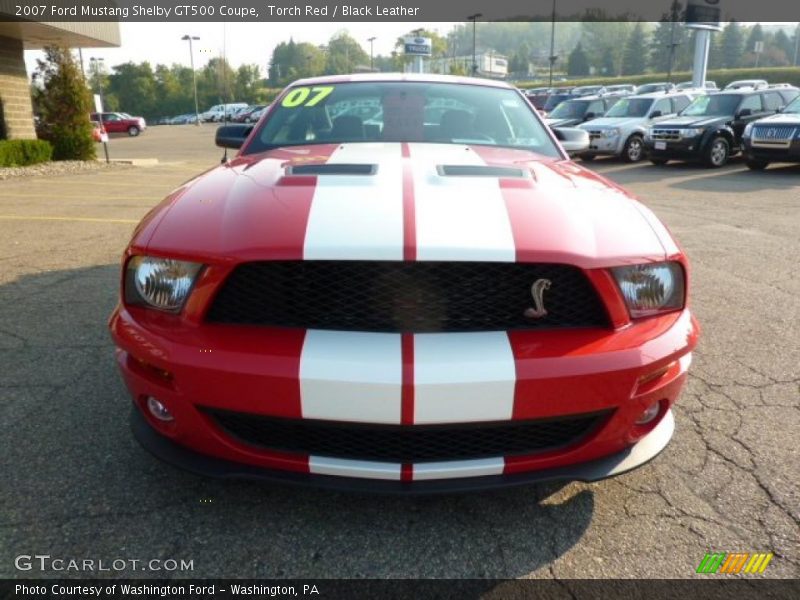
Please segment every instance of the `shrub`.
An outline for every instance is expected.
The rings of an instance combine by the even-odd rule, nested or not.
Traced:
[[[39,108],[41,120],[40,137],[52,143],[54,160],[89,160],[95,158],[95,145],[92,139],[89,115],[92,111],[92,99],[78,65],[68,48],[48,47],[45,51],[45,60],[38,60],[38,66],[33,78],[42,85],[36,95],[36,104]]]
[[[53,153],[53,147],[49,142],[41,140],[8,140],[4,141],[0,141],[0,167],[4,167],[25,166],[50,161]]]

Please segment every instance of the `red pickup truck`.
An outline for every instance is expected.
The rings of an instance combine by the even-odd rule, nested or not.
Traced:
[[[144,118],[140,117],[134,117],[126,113],[114,112],[105,112],[100,114],[96,113],[92,113],[90,117],[92,121],[99,121],[102,115],[102,125],[108,133],[126,133],[132,137],[137,136],[146,129],[146,123]]]

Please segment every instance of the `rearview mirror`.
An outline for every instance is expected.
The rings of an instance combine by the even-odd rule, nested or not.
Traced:
[[[237,149],[241,148],[247,138],[254,128],[254,125],[234,124],[219,127],[216,132],[215,141],[218,147]]]
[[[560,141],[563,148],[570,156],[583,152],[589,148],[590,142],[588,131],[577,128],[554,128],[553,132],[556,138]]]
[[[752,115],[752,110],[748,108],[744,108],[739,111],[738,112],[736,116],[738,118],[740,118]]]

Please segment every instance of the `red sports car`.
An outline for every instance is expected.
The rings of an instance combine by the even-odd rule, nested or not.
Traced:
[[[615,184],[571,162],[556,136],[571,138],[572,130],[549,131],[520,92],[501,82],[446,76],[367,74],[301,80],[288,87],[259,125],[229,125],[216,132],[218,145],[240,149],[236,157],[176,189],[142,220],[123,256],[121,299],[110,320],[119,366],[133,398],[132,427],[142,446],[166,461],[198,473],[379,491],[428,492],[462,490],[554,479],[593,481],[624,472],[651,460],[669,443],[674,425],[671,409],[685,382],[699,328],[687,306],[689,274],[686,257],[654,213]],[[589,144],[583,131],[573,139]]]

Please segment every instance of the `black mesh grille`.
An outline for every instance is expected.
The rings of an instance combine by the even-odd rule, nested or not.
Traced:
[[[351,331],[397,332],[486,331],[544,328],[608,326],[608,317],[596,292],[580,268],[564,265],[507,263],[340,261],[273,261],[242,264],[233,271],[215,299],[208,316],[211,322]],[[546,316],[537,319],[525,316],[526,309],[535,308],[530,287],[540,278],[552,282],[544,294]]]
[[[461,424],[404,426],[349,423],[313,420],[298,420],[208,409],[204,411],[227,433],[247,444],[265,449],[337,458],[409,463],[468,459],[529,454],[565,446],[577,441],[605,420],[611,411],[540,420],[492,422]]]

